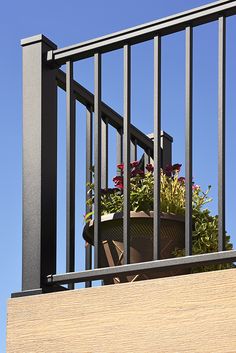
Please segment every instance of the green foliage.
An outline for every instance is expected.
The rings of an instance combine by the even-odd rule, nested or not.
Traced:
[[[192,251],[193,255],[215,252],[219,251],[218,250],[218,216],[214,216],[210,215],[210,211],[207,209],[202,210],[200,209],[196,210],[196,208],[193,213],[193,221],[192,244]],[[202,272],[212,270],[232,268],[234,264],[228,263],[230,264],[222,264],[216,265],[202,266],[199,268],[193,268],[191,272]],[[226,250],[232,250],[233,246],[230,242],[230,236],[226,233]],[[184,249],[176,249],[174,253],[175,257],[184,256]]]

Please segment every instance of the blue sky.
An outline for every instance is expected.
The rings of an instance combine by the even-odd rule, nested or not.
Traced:
[[[1,126],[0,133],[0,158],[2,169],[0,177],[0,227],[1,231],[0,262],[1,279],[0,292],[0,351],[5,352],[6,301],[12,292],[19,291],[21,287],[21,242],[22,154],[22,69],[20,39],[40,33],[45,35],[60,47],[66,46],[150,21],[188,9],[209,3],[203,0],[139,0],[121,0],[114,2],[104,0],[87,2],[71,0],[67,2],[59,0],[33,2],[23,0],[19,2],[8,1],[1,4],[0,23],[1,43],[2,51],[0,68],[1,72],[0,105]],[[211,183],[214,200],[211,206],[212,212],[217,213],[217,152],[217,24],[213,23],[194,29],[194,168],[193,173],[195,181],[204,188]],[[163,64],[162,70],[163,78],[162,115],[163,129],[174,137],[173,154],[173,162],[184,163],[184,32],[163,38],[162,60]],[[132,47],[132,123],[148,134],[153,131],[153,42],[149,42]],[[235,150],[236,140],[234,136],[236,107],[235,93],[236,77],[235,65],[236,49],[233,45],[236,31],[236,18],[227,19],[227,99],[226,104],[227,120],[227,229],[236,243],[235,227],[233,223],[234,211],[233,203],[236,195],[234,184],[235,158],[231,151]],[[61,91],[59,95],[58,157],[58,242],[59,246],[58,271],[64,271],[65,212],[65,97]],[[122,114],[122,50],[104,55],[103,62],[103,100]],[[77,149],[77,179],[76,210],[77,218],[76,229],[78,249],[82,246],[81,231],[83,226],[84,200],[84,146],[85,111],[83,107],[77,104],[77,132],[78,136]],[[75,78],[93,91],[93,63],[90,58],[75,65]],[[110,180],[115,170],[114,151],[114,131],[111,130],[110,147]],[[76,268],[81,269],[83,264],[83,254],[78,250]]]

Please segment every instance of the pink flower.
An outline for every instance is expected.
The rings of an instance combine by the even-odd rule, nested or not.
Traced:
[[[131,177],[137,176],[138,175],[142,175],[143,176],[144,175],[144,171],[140,169],[136,168],[137,169],[133,168],[131,172]]]
[[[164,172],[167,176],[171,177],[172,175],[173,170],[172,165],[167,165],[164,170]]]
[[[164,173],[168,176],[170,177],[175,175],[177,171],[178,172],[179,172],[181,168],[182,164],[176,164],[178,163],[171,165],[167,165],[165,169],[164,168]]]
[[[178,180],[180,183],[185,183],[185,177],[179,177]]]
[[[172,165],[172,170],[174,171],[178,171],[179,172],[182,166],[182,164],[176,164]]]
[[[153,172],[154,170],[154,166],[150,163],[146,165],[146,168],[148,172]]]
[[[118,164],[117,167],[119,169],[122,171],[124,170],[124,164]]]
[[[196,184],[194,185],[192,185],[192,189],[195,190],[199,190],[200,188],[200,186]]]
[[[121,176],[117,176],[113,178],[113,182],[114,182],[116,188],[124,189],[123,188],[123,177]]]
[[[134,168],[138,166],[139,165],[139,161],[134,161],[130,163],[131,168]]]

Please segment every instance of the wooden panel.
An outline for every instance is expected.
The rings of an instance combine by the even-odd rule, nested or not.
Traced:
[[[196,352],[223,353],[236,352],[236,270],[228,270],[145,281],[128,284],[115,285],[27,297],[10,299],[8,305],[7,342],[7,353],[37,353],[42,352],[59,353],[63,352],[70,353],[112,353],[125,352],[136,353],[140,352],[151,353],[183,353]]]

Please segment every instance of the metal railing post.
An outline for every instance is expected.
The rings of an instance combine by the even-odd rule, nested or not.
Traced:
[[[173,140],[172,136],[168,135],[166,132],[162,131],[161,132],[160,140],[161,148],[161,165],[163,169],[168,165],[171,165],[172,163],[172,146]]]
[[[56,200],[57,188],[56,184],[57,172],[57,99],[56,70],[49,67],[46,63],[46,54],[49,50],[56,49],[56,45],[42,35],[39,35],[22,40],[21,44],[23,48],[23,248],[22,291],[42,292],[46,283],[46,276],[56,272]]]
[[[168,134],[164,131],[161,131],[160,137],[161,155],[161,168],[163,168],[163,169],[167,166],[172,164],[172,149],[173,137]],[[152,140],[154,140],[154,135],[153,133],[146,135]],[[153,163],[153,159],[151,157],[150,159],[150,163]]]

